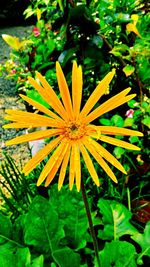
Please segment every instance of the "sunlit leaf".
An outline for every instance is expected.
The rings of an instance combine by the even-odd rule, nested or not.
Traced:
[[[123,69],[124,74],[125,72],[126,77],[130,76],[135,70],[134,66],[130,65],[126,65]]]
[[[101,215],[102,213],[102,221],[104,225],[104,229],[98,231],[98,236],[100,239],[107,240],[115,240],[124,235],[132,235],[136,233],[137,233],[137,229],[133,226],[132,225],[129,220],[131,219],[132,213],[123,205],[114,200],[110,200],[100,199],[98,202],[98,207],[100,210]]]
[[[125,241],[121,241],[117,240],[118,241],[112,241],[111,243],[107,243],[107,241],[104,248],[99,254],[100,260],[100,267],[109,267],[113,266],[120,267],[127,267],[125,266],[132,267],[136,267],[137,265],[135,261],[136,256],[136,252],[135,247],[131,244]],[[98,267],[96,259],[95,260],[95,267]]]
[[[143,263],[142,257],[145,256],[149,256],[150,258],[150,220],[146,225],[145,229],[143,234],[139,233],[137,233],[131,237],[131,238],[141,246],[142,250],[140,254],[139,255],[138,260],[138,264],[140,265],[144,264]]]

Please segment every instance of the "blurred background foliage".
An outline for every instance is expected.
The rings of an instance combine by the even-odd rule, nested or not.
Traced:
[[[94,123],[109,126],[127,127],[144,132],[144,138],[133,137],[123,138],[141,147],[141,151],[130,152],[118,147],[109,146],[109,150],[119,159],[127,171],[127,176],[115,171],[120,184],[116,185],[106,178],[104,172],[96,166],[102,186],[98,188],[94,187],[83,165],[82,179],[85,183],[90,202],[95,229],[98,237],[99,249],[103,267],[108,252],[113,250],[112,257],[108,259],[107,266],[123,266],[121,262],[122,258],[120,250],[125,250],[124,262],[131,258],[128,266],[148,266],[150,253],[150,225],[146,222],[150,221],[149,182],[150,167],[149,160],[150,153],[148,144],[149,140],[148,136],[150,125],[150,105],[149,100],[150,78],[150,7],[148,1],[138,0],[86,0],[77,1],[71,0],[31,0],[24,11],[25,20],[34,22],[33,29],[28,31],[28,37],[24,38],[3,34],[3,38],[11,49],[10,58],[0,65],[0,74],[16,81],[17,92],[25,94],[37,101],[47,104],[30,85],[27,80],[28,76],[35,76],[35,69],[42,73],[58,94],[55,70],[55,64],[57,60],[61,63],[69,85],[71,84],[71,77],[72,61],[75,60],[83,66],[84,82],[83,96],[85,101],[99,82],[112,68],[116,68],[116,76],[102,99],[103,101],[128,87],[132,87],[132,92],[137,94],[136,98],[119,108],[104,115]],[[16,259],[20,256],[22,260],[22,267],[28,261],[28,266],[60,266],[64,267],[77,266],[94,266],[94,255],[91,244],[91,239],[87,229],[87,222],[83,215],[85,215],[80,193],[69,192],[65,185],[63,190],[58,193],[55,184],[57,180],[56,178],[48,191],[42,187],[37,192],[36,181],[42,165],[37,168],[29,177],[23,177],[19,170],[16,175],[16,168],[12,159],[7,155],[1,167],[1,174],[5,179],[0,183],[9,192],[8,196],[1,192],[4,203],[2,207],[2,220],[6,225],[6,229],[0,229],[0,244],[4,245],[0,254],[0,260],[10,246],[9,256],[15,266]],[[49,247],[47,247],[47,239],[41,249],[41,235],[51,239],[51,232],[55,230],[57,234]],[[45,232],[39,227],[39,236],[34,229],[34,218],[37,222],[45,220]],[[21,236],[21,241],[16,239],[15,233]],[[31,106],[27,105],[26,109],[34,112]],[[64,257],[65,253],[70,258],[70,262]],[[6,216],[11,214],[11,223]],[[47,215],[49,208],[53,215]],[[115,228],[117,237],[112,234]],[[59,246],[55,247],[56,240]],[[15,227],[10,224],[15,222]],[[50,223],[52,228],[47,228]],[[8,266],[6,261],[3,266]],[[5,233],[7,228],[9,234]],[[13,240],[13,244],[9,240]]]

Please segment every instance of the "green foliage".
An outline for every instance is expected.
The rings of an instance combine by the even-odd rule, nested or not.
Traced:
[[[0,182],[0,197],[4,200],[4,204],[1,208],[4,212],[8,213],[11,212],[13,217],[17,217],[19,214],[24,213],[27,209],[34,195],[36,190],[32,189],[31,188],[31,180],[29,186],[29,181],[20,170],[20,168],[16,165],[14,160],[9,156],[6,154],[4,154],[5,159],[2,163],[1,161],[0,170],[1,179]],[[4,191],[6,192],[8,193],[4,193]]]
[[[41,71],[59,95],[55,71],[55,63],[57,59],[61,64],[71,90],[71,71],[72,61],[75,60],[82,65],[84,75],[83,94],[85,102],[98,83],[112,68],[116,68],[116,74],[110,86],[102,97],[102,101],[128,87],[132,88],[131,92],[136,94],[136,98],[125,105],[106,114],[96,121],[96,125],[103,125],[121,127],[128,127],[135,130],[141,130],[144,134],[145,138],[116,136],[128,141],[142,148],[140,154],[136,151],[131,153],[122,148],[105,144],[126,169],[128,175],[121,175],[119,171],[114,170],[119,182],[117,186],[105,178],[102,170],[96,166],[99,177],[102,182],[100,188],[94,188],[92,182],[88,181],[88,191],[94,223],[98,239],[100,262],[101,266],[132,267],[146,264],[144,259],[149,257],[149,241],[150,237],[149,228],[149,223],[145,225],[148,217],[144,216],[142,224],[136,217],[141,208],[133,206],[134,200],[150,198],[148,188],[149,183],[148,160],[149,156],[148,139],[148,132],[150,125],[149,113],[150,114],[148,91],[150,84],[150,37],[149,33],[150,25],[150,16],[147,10],[147,1],[124,0],[78,1],[62,1],[36,0],[30,2],[29,7],[24,11],[25,19],[33,16],[38,20],[26,38],[19,38],[3,35],[4,39],[11,48],[10,58],[0,64],[0,76],[7,72],[7,78],[15,79],[17,89],[48,108],[50,107],[29,84],[27,78],[29,76],[35,77],[35,70]],[[50,187],[48,200],[39,196],[35,186],[35,182],[43,166],[40,166],[26,178],[19,170],[11,158],[6,156],[6,162],[1,164],[0,174],[3,178],[0,183],[9,193],[9,197],[1,190],[1,197],[4,201],[0,211],[0,260],[2,267],[31,267],[50,267],[79,267],[96,266],[96,262],[90,236],[83,202],[81,194],[74,191],[70,192],[65,186],[59,193],[55,184]],[[82,178],[85,182],[87,175],[83,165]]]
[[[64,188],[59,192],[57,188],[57,186],[56,186],[50,189],[50,201],[55,209],[59,215],[59,218],[64,221],[64,226],[65,234],[67,239],[66,242],[69,241],[69,243],[73,247],[77,250],[86,247],[87,235],[88,224],[87,220],[83,201],[81,193],[78,193],[74,190],[70,192]]]
[[[137,261],[139,265],[142,265],[143,264],[142,257],[145,255],[150,257],[150,223],[149,221],[146,225],[145,229],[143,234],[139,233],[137,233],[134,235],[133,235],[132,239],[140,245],[142,250],[138,257],[138,260]]]
[[[132,213],[123,205],[113,200],[109,200],[101,199],[98,202],[98,207],[100,210],[101,215],[102,213],[102,220],[104,227],[104,229],[98,231],[98,237],[104,240],[114,240],[118,239],[123,235],[133,235],[137,233],[137,229],[131,224],[129,220],[131,219]]]
[[[100,262],[100,266],[103,267],[103,266],[108,267],[112,266],[121,267],[125,267],[127,266],[132,267],[136,267],[137,265],[135,259],[136,252],[135,247],[131,244],[125,241],[114,240],[109,243],[106,242],[104,249],[99,253],[99,256],[101,260]],[[97,266],[96,264],[95,266]]]

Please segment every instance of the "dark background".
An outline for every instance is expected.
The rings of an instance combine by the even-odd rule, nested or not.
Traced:
[[[0,27],[7,26],[15,26],[28,25],[32,23],[32,21],[30,18],[26,20],[25,21],[23,13],[25,9],[29,6],[30,2],[30,0],[0,0]]]

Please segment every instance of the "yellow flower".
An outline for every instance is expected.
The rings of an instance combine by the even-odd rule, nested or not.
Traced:
[[[14,122],[3,126],[5,128],[23,128],[47,126],[47,130],[41,130],[25,135],[20,136],[6,142],[7,145],[19,144],[19,143],[53,137],[49,143],[43,148],[27,163],[23,169],[25,175],[29,174],[48,154],[52,153],[41,173],[37,183],[38,187],[46,178],[45,186],[49,185],[55,176],[59,168],[58,189],[61,189],[66,173],[67,166],[69,165],[69,188],[72,189],[74,183],[76,183],[77,190],[80,191],[81,179],[81,162],[80,157],[82,157],[89,172],[95,184],[98,186],[100,185],[99,179],[90,156],[91,155],[98,163],[112,180],[117,184],[117,179],[105,160],[110,163],[122,172],[127,174],[120,162],[102,146],[102,141],[113,145],[122,147],[128,149],[141,150],[136,146],[109,136],[111,135],[142,136],[142,132],[111,126],[97,126],[92,124],[92,121],[105,113],[118,107],[133,98],[135,94],[127,95],[132,88],[127,88],[120,93],[112,97],[108,100],[94,109],[93,108],[100,98],[105,92],[109,85],[115,73],[115,70],[110,71],[99,84],[88,99],[81,111],[82,87],[82,71],[81,66],[78,67],[76,62],[73,63],[72,78],[72,99],[63,73],[60,65],[57,61],[56,66],[57,79],[62,101],[58,97],[54,91],[45,79],[40,73],[36,72],[37,77],[40,83],[30,77],[28,78],[30,83],[39,93],[43,98],[53,109],[53,112],[41,104],[24,95],[20,95],[24,100],[46,115],[41,115],[33,113],[16,110],[6,110],[7,114],[6,119]]]

